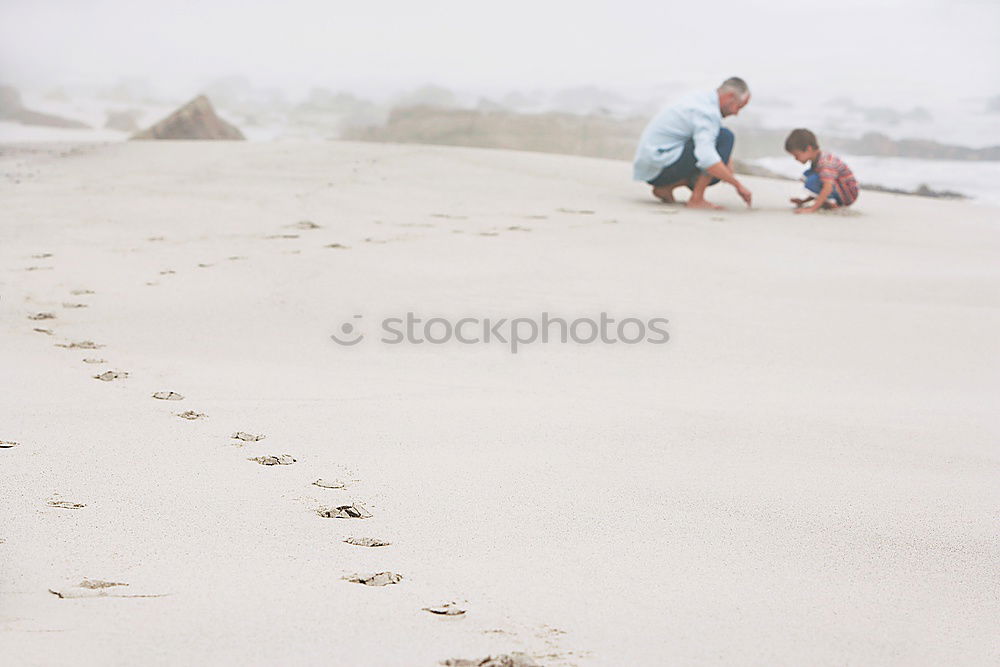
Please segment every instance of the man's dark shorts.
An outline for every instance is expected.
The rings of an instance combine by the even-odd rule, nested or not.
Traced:
[[[654,186],[668,185],[684,181],[689,182],[692,186],[700,171],[697,166],[694,151],[694,139],[689,139],[685,144],[680,157],[673,163],[663,168],[659,175],[648,183]],[[716,149],[724,163],[728,163],[734,146],[734,135],[728,128],[721,128],[716,141]],[[720,180],[714,177],[709,184],[713,185]]]

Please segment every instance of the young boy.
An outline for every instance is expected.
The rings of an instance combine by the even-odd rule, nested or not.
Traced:
[[[785,149],[797,160],[801,163],[811,162],[810,168],[804,172],[805,188],[817,195],[803,199],[793,197],[790,201],[796,205],[795,213],[812,213],[822,208],[832,208],[850,206],[858,198],[858,184],[850,168],[837,156],[828,152],[820,151],[816,137],[809,129],[800,128],[792,131],[785,141]]]

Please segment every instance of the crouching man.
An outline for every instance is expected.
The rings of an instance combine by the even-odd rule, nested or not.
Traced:
[[[722,181],[731,184],[749,207],[752,201],[752,194],[735,176],[730,166],[734,142],[733,132],[721,126],[723,117],[736,115],[751,100],[747,84],[739,77],[728,78],[717,90],[694,93],[664,109],[652,119],[643,132],[634,160],[634,178],[652,185],[654,196],[667,203],[675,203],[674,191],[677,187],[688,186],[692,192],[685,205],[692,208],[723,208],[704,199],[706,187]]]

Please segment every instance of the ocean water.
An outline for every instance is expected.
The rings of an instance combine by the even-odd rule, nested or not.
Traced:
[[[1000,161],[968,161],[932,160],[891,157],[859,156],[844,154],[840,156],[850,167],[860,183],[912,191],[924,185],[938,191],[945,190],[961,193],[980,203],[996,206],[1000,206]],[[808,165],[802,165],[789,156],[759,158],[750,162],[787,177],[799,178]]]

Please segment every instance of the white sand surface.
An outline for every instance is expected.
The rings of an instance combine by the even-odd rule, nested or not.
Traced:
[[[654,203],[622,162],[499,151],[344,143],[286,144],[150,142],[63,149],[3,147],[0,168],[0,438],[20,445],[0,451],[0,664],[289,664],[434,666],[440,660],[523,650],[544,665],[788,664],[991,665],[1000,661],[998,511],[1000,507],[1000,221],[996,208],[864,192],[854,215],[793,216],[784,206],[795,184],[748,178],[757,208],[744,210],[729,187],[712,188],[725,213],[694,212]],[[378,319],[407,312],[454,317],[611,316],[670,319],[667,345],[529,344],[515,355],[502,345],[384,345],[377,340]],[[85,578],[128,583],[127,593],[162,597],[61,599],[47,591]],[[386,570],[405,576],[397,586],[369,587],[341,580],[345,574]],[[375,516],[364,520],[321,518],[316,507],[360,502]],[[369,334],[357,347],[339,347],[328,338],[347,320]],[[467,615],[443,619],[420,609],[452,599],[463,602]],[[350,535],[384,538],[391,546],[366,549],[341,542]],[[263,467],[246,458],[286,452],[294,465]],[[238,430],[267,434],[263,441],[235,446],[229,435]],[[55,347],[81,339],[105,345],[96,351]],[[344,491],[312,486],[319,477],[346,480]],[[110,383],[91,378],[107,369],[130,373]],[[47,506],[53,497],[87,505],[75,510]],[[155,401],[156,391],[179,391],[183,401]],[[208,413],[196,422],[174,416],[185,409]],[[306,219],[321,229],[289,228]],[[55,320],[27,320],[44,310]]]

